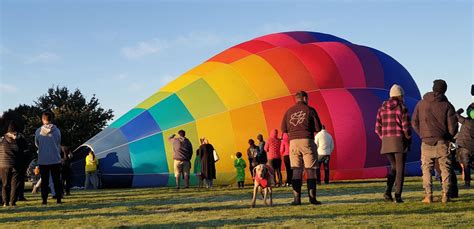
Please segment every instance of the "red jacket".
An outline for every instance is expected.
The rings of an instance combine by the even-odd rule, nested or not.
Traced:
[[[267,156],[269,160],[274,159],[280,159],[280,149],[281,141],[282,140],[278,139],[278,132],[275,128],[270,135],[270,138],[267,140],[265,145],[264,148],[267,153]]]
[[[289,138],[287,133],[283,133],[280,149],[280,154],[283,156],[288,156],[289,154]]]

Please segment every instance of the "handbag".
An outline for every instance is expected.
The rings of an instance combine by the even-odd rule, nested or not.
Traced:
[[[218,159],[220,159],[218,154],[217,154],[216,150],[213,150],[214,161],[216,162],[220,160]]]

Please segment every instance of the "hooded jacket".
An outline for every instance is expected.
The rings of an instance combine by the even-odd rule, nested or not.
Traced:
[[[397,99],[392,97],[388,100],[384,102],[377,112],[377,118],[375,131],[380,138],[381,139],[388,137],[403,137],[406,139],[411,139],[410,123],[410,119],[407,107],[401,102]]]
[[[289,138],[287,133],[283,133],[280,149],[280,154],[283,156],[288,156],[289,154]]]
[[[320,131],[321,127],[321,123],[318,115],[315,109],[311,107],[304,102],[297,102],[296,104],[288,109],[283,118],[281,126],[282,133],[288,133],[289,139],[290,141],[296,139],[314,139],[314,134]]]
[[[457,136],[456,143],[462,148],[464,148],[472,152],[474,152],[474,120],[465,118],[458,114],[456,114],[459,122],[460,123],[462,124],[459,134]]]
[[[280,159],[281,156],[280,153],[281,140],[279,139],[278,138],[278,132],[275,128],[271,133],[270,136],[266,142],[265,147],[264,146],[266,153],[267,151],[267,156],[269,160],[276,159]]]
[[[422,100],[417,105],[413,113],[413,117],[412,124],[413,128],[421,138],[423,143],[430,145],[436,145],[437,142],[441,140],[448,141],[452,140],[458,130],[458,122],[454,108],[445,95],[437,92],[429,92],[424,95]]]
[[[35,144],[38,148],[38,165],[48,165],[57,164],[61,163],[61,134],[59,129],[53,124],[47,124],[37,129],[35,135]]]

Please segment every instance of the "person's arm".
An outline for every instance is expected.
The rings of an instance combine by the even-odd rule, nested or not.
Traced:
[[[380,112],[381,112],[380,107],[379,110],[377,112],[376,120],[375,131],[377,135],[378,135],[381,140],[382,136],[382,120]]]
[[[334,149],[334,141],[331,135],[329,135],[329,140],[330,140],[329,144],[330,148],[330,152],[332,153]]]
[[[175,137],[175,134],[173,134],[169,136],[168,140],[172,145]]]
[[[456,134],[457,134],[458,130],[458,121],[454,107],[450,104],[449,107],[447,115],[447,121],[449,134],[450,134],[453,139]]]
[[[411,130],[410,125],[411,127],[410,121],[410,117],[408,111],[406,107],[403,107],[402,112],[402,118],[401,116],[402,124],[402,129],[404,133],[405,138],[409,141],[411,140]]]
[[[419,102],[416,106],[414,111],[413,113],[412,122],[411,120],[412,127],[417,134],[421,137],[420,133],[419,124],[419,107],[421,102]]]
[[[60,130],[56,128],[57,131],[56,142],[58,145],[61,145],[61,134]]]
[[[322,129],[322,125],[320,119],[316,110],[314,109],[312,109],[314,125],[314,129],[317,134]]]
[[[246,168],[246,164],[245,160],[241,160],[243,165],[243,168]]]
[[[268,139],[266,143],[265,141],[264,150],[266,152],[270,151],[269,150],[269,146]]]
[[[38,149],[39,145],[38,136],[38,131],[36,131],[35,136],[34,143],[35,141],[35,145]]]
[[[282,133],[288,133],[287,122],[287,112],[286,112],[283,117],[281,124],[281,129]]]
[[[456,116],[458,120],[459,123],[463,125],[466,121],[467,119],[460,115],[461,114],[456,114]]]

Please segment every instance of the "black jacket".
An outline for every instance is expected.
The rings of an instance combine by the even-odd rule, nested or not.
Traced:
[[[461,129],[457,136],[456,142],[461,148],[465,148],[472,152],[474,152],[474,120],[465,118],[458,114],[457,113],[457,117],[460,123],[462,124]]]

